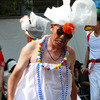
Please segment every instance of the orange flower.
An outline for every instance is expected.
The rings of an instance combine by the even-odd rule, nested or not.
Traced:
[[[70,34],[74,31],[74,27],[72,23],[65,23],[62,28],[63,28],[63,32],[69,34]]]

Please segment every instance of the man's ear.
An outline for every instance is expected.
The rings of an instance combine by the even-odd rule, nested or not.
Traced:
[[[50,26],[50,30],[52,33],[53,30],[53,26],[55,25],[51,24]]]

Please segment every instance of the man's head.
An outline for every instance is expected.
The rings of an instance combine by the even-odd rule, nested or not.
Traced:
[[[14,69],[17,63],[16,62],[14,59],[8,59],[6,65],[8,68],[8,70],[11,74]]]
[[[92,30],[96,31],[100,30],[100,13],[97,13],[97,25],[93,26],[91,26],[92,28]]]
[[[84,2],[84,0],[77,0],[72,4],[74,5],[70,6],[70,1],[72,0],[63,0],[63,5],[59,7],[53,7],[50,9],[51,8],[47,8],[44,14],[44,16],[48,18],[50,20],[55,24],[58,25],[63,25],[61,26],[62,28],[57,29],[56,32],[57,33],[58,33],[58,36],[60,36],[60,37],[64,35],[65,37],[66,35],[68,40],[68,37],[72,37],[73,32],[69,32],[71,31],[71,29],[67,27],[67,29],[66,27],[64,32],[63,28],[65,27],[62,27],[70,23],[74,26],[74,29],[81,25],[83,26],[86,25],[96,25],[96,17],[97,19],[96,12],[96,8],[95,3],[91,0],[87,0],[87,2]],[[60,31],[58,32],[57,31],[57,30]],[[52,30],[52,27],[51,28]],[[62,31],[63,30],[63,33]],[[65,33],[67,34],[64,34]],[[69,33],[71,34],[68,34]]]
[[[72,37],[74,35],[72,34],[74,30],[74,28],[73,24],[69,23],[65,23],[64,25],[55,24],[51,24],[51,28],[50,29],[52,33],[51,36],[53,38],[54,42],[55,43],[61,46],[65,45]]]
[[[100,13],[97,13],[97,21],[99,21],[100,23]]]

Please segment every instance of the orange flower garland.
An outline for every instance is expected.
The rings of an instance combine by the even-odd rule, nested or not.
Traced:
[[[74,31],[74,27],[72,23],[65,23],[62,28],[63,28],[63,32],[69,34],[70,34]]]

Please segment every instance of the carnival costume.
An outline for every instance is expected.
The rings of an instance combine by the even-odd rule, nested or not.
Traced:
[[[39,49],[37,50],[38,54],[36,60],[36,62],[32,63],[30,63],[28,67],[25,69],[21,79],[19,82],[15,93],[14,100],[54,100],[71,100],[72,82],[72,77],[71,70],[68,68],[67,63],[67,59],[68,55],[67,46],[62,47],[61,55],[59,63],[57,65],[44,62],[40,62],[42,61],[42,57],[49,37],[47,36],[46,36],[42,38],[41,43],[39,43]],[[96,25],[96,17],[97,19],[96,12],[96,8],[94,2],[91,0],[87,0],[85,3],[84,0],[76,0],[72,6],[71,8],[70,5],[70,0],[63,0],[63,5],[60,7],[56,7],[58,8],[53,7],[52,9],[48,8],[44,14],[48,19],[49,19],[55,24],[63,25],[63,32],[64,30],[64,26],[66,26],[65,30],[66,29],[68,29],[66,34],[71,34],[71,32],[74,33],[74,27],[75,29],[80,25]],[[62,54],[65,54],[64,59],[62,59]],[[63,66],[63,63],[65,63],[65,66]],[[70,33],[69,31],[70,28]],[[73,24],[70,24],[71,23]]]

